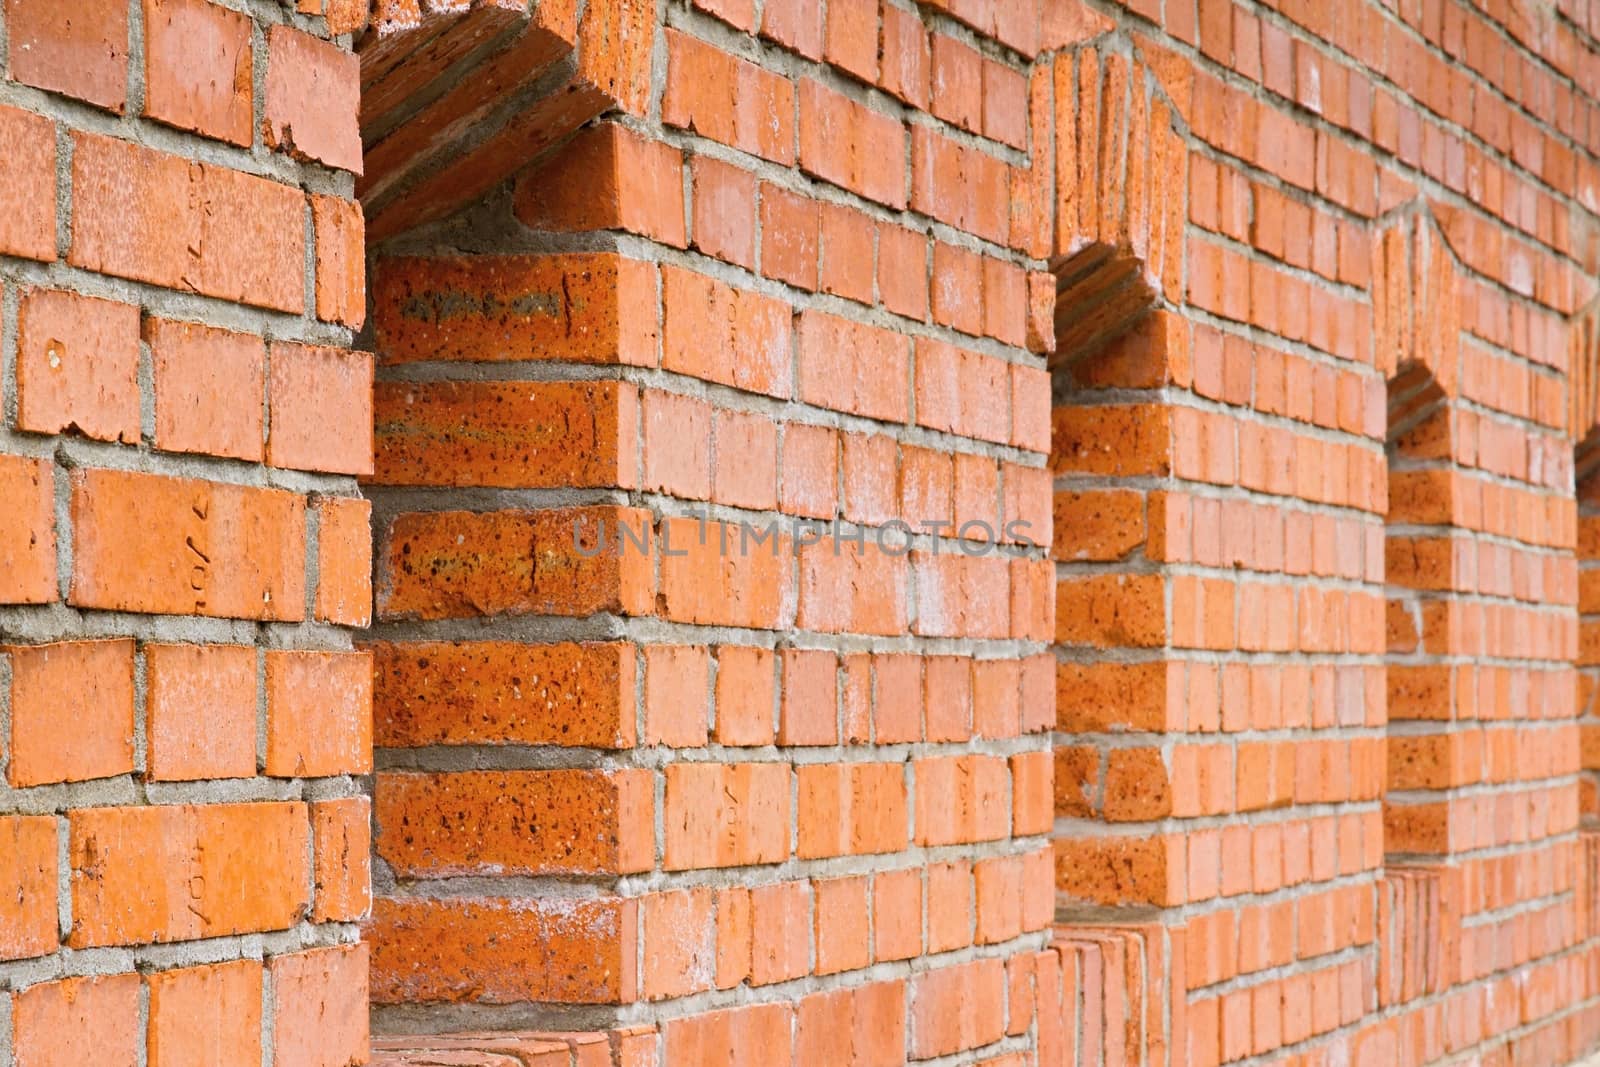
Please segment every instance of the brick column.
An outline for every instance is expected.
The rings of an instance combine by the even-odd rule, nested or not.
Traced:
[[[1031,132],[1012,110],[984,108],[980,85],[1023,103],[1026,83],[1015,54],[974,47],[970,30],[893,5],[835,5],[825,45],[803,31],[814,6],[767,4],[761,27],[680,10],[658,32],[666,86],[642,114],[587,129],[456,224],[476,234],[466,255],[419,234],[375,266],[378,581],[376,845],[382,888],[372,930],[376,1014],[382,1029],[528,1027],[614,1031],[666,1062],[874,1063],[1024,1055],[1036,1038],[1034,983],[1052,912],[1049,847],[1050,591],[1047,539],[1048,277],[1027,254],[1035,220],[1013,221],[1003,190],[1030,177],[1016,162]]]
[[[94,0],[68,5],[11,0],[4,5],[6,106],[1,107],[0,390],[0,751],[0,1062],[17,1065],[366,1062],[366,953],[356,927],[368,911],[368,806],[359,776],[370,770],[370,665],[348,636],[369,619],[367,511],[352,477],[369,471],[370,358],[346,350],[363,317],[362,232],[351,172],[359,169],[355,60],[320,20],[257,4],[254,16],[200,0]]]

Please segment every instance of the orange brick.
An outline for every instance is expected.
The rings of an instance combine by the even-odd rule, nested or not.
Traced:
[[[374,714],[377,743],[387,748],[480,743],[546,744],[618,748],[632,747],[635,726],[635,653],[632,644],[532,644],[486,642],[454,642],[378,643],[372,646],[375,672]]]
[[[812,945],[812,905],[810,887],[807,882],[781,882],[756,887],[751,890],[752,938],[753,951],[750,981],[752,985],[772,984],[802,976],[809,971]]]
[[[706,276],[672,267],[662,268],[663,315],[662,368],[748,391],[786,399],[791,393],[792,310],[783,302],[746,290],[735,289]]]
[[[616,123],[605,123],[582,131],[547,162],[532,168],[517,180],[515,206],[517,217],[534,230],[571,231],[618,229],[646,236],[681,249],[687,244],[682,178],[684,161],[679,149],[650,139]]]
[[[126,101],[128,72],[128,7],[119,0],[90,0],[69,10],[43,0],[7,0],[5,7],[8,37],[17,56],[10,61],[10,77],[28,85],[73,96],[120,114]]]
[[[6,649],[11,661],[11,755],[8,779],[15,787],[110,777],[134,771],[134,643],[129,639],[10,647]]]
[[[141,1038],[140,1001],[140,979],[136,973],[107,976],[74,978],[34,985],[17,995],[12,1014],[12,1050],[18,1064],[27,1067],[77,1067],[90,1061],[117,1067],[132,1067],[139,1062]]]
[[[32,817],[12,817],[0,818],[0,891],[4,909],[0,916],[0,959],[10,960],[44,956],[56,950],[58,944],[57,891],[57,833],[54,819],[48,816]]]
[[[372,769],[372,671],[370,654],[362,652],[269,651],[266,655],[266,732],[265,773],[277,777],[313,777],[364,773]]]
[[[646,895],[640,903],[644,957],[641,994],[649,1001],[684,996],[709,989],[713,977],[717,947],[713,942],[718,929],[713,919],[714,892],[703,887],[692,890],[657,893]]]
[[[677,763],[665,768],[665,868],[671,870],[777,863],[789,856],[790,771],[785,764],[725,764]]]
[[[653,801],[651,772],[636,770],[613,772],[562,769],[534,771],[466,771],[450,773],[391,772],[377,776],[374,813],[381,828],[377,852],[403,877],[425,877],[487,873],[554,874],[632,873],[649,868],[653,855]],[[528,835],[529,825],[539,825],[538,835]]]
[[[286,25],[272,25],[266,34],[269,56],[263,131],[265,145],[288,152],[299,159],[310,159],[359,174],[362,169],[362,148],[357,122],[359,106],[359,60],[353,53]]]
[[[809,77],[802,82],[800,93],[800,166],[803,171],[897,210],[907,206],[905,167],[907,145],[905,128],[900,121],[829,88]]]
[[[372,1002],[377,1004],[478,999],[490,1002],[551,1001],[562,1003],[615,1003],[636,998],[637,921],[635,903],[610,897],[588,900],[379,898],[369,925],[372,950]],[[366,1019],[358,1004],[350,1012]],[[318,1032],[313,1026],[307,1032],[314,1039]]]
[[[312,917],[313,921],[358,921],[366,917],[371,907],[371,811],[369,801],[364,796],[311,802],[314,882]]]
[[[19,350],[17,368],[18,428],[41,433],[57,433],[70,430],[101,440],[135,443],[139,442],[138,351],[139,311],[134,306],[57,291],[33,289],[24,293],[19,314]]]
[[[240,646],[147,644],[144,649],[146,669],[146,730],[148,741],[147,773],[153,780],[186,780],[253,777],[256,768],[257,655],[255,649]]]
[[[342,1061],[360,1063],[369,1050],[368,993],[368,945],[358,944],[316,949],[272,957],[267,965],[275,1013],[271,1025],[275,1064],[285,1067],[313,1067]]]
[[[754,270],[755,265],[756,239],[756,178],[750,172],[707,156],[698,155],[691,158],[693,231],[692,246],[707,255]]]
[[[815,912],[815,972],[820,975],[858,969],[867,966],[871,961],[869,927],[868,879],[864,876],[812,881]]]
[[[273,466],[353,474],[370,474],[373,470],[372,440],[367,428],[372,422],[372,357],[365,353],[278,342],[270,348],[269,392],[271,429],[268,444],[268,460]]]
[[[634,546],[622,547],[620,528],[625,525],[636,536],[649,529],[644,512],[614,506],[530,512],[404,514],[389,525],[378,569],[385,577],[376,605],[379,618],[442,618],[537,613],[583,616],[607,609],[642,615],[653,606],[652,558]],[[672,543],[674,552],[693,539],[688,528],[680,529]]]
[[[93,134],[76,133],[72,165],[73,223],[69,260],[75,267],[293,313],[304,310],[305,198],[299,188]],[[152,205],[145,211],[129,211],[129,204]],[[12,0],[40,7],[38,0]]]
[[[148,976],[149,1002],[148,1062],[151,1067],[225,1067],[232,1064],[258,1062],[261,1056],[263,967],[253,959],[234,962],[156,972]]]
[[[55,189],[56,151],[53,124],[46,118],[12,108],[0,108],[0,155],[9,161],[6,179],[0,186],[0,253],[47,261],[54,260],[56,253]]]
[[[383,364],[435,361],[483,362],[549,360],[597,364],[654,365],[658,341],[655,267],[609,254],[583,253],[541,256],[389,257],[378,259],[371,283],[376,354]]]
[[[776,74],[724,52],[709,44],[670,28],[666,33],[668,61],[667,88],[662,100],[662,119],[667,125],[694,130],[701,135],[786,166],[795,160],[794,133],[794,84]]]
[[[370,502],[355,498],[322,496],[315,499],[313,510],[317,518],[317,584],[314,613],[318,620],[358,627],[370,626],[372,602],[371,579],[372,542]]]
[[[311,198],[314,231],[316,312],[319,319],[359,329],[366,319],[366,248],[364,216],[359,204],[339,197],[313,194]]]
[[[75,948],[177,941],[289,928],[309,905],[309,821],[306,806],[298,802],[73,809],[69,817],[73,925],[67,942]]]
[[[145,114],[164,123],[242,146],[251,144],[253,104],[251,22],[248,16],[204,0],[150,0],[144,8],[145,72]],[[197,41],[206,41],[206,47],[195,47]]]
[[[199,452],[259,463],[264,454],[265,348],[260,337],[152,317],[145,320],[144,336],[151,349],[155,396],[155,446],[165,451]]]
[[[0,514],[0,602],[11,604],[48,603],[58,598],[52,466],[48,461],[0,455],[0,496],[9,504]]]
[[[375,388],[375,484],[520,488],[606,486],[637,487],[639,395],[632,384],[609,382],[445,382],[378,382]]]

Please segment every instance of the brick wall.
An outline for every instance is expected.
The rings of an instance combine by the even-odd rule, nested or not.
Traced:
[[[0,500],[0,996],[0,1063],[32,1067],[98,1062],[121,1065],[346,1063],[366,1056],[366,953],[357,925],[369,908],[369,808],[360,777],[371,769],[370,664],[349,638],[370,616],[368,513],[354,478],[369,470],[370,357],[349,349],[364,314],[361,212],[352,195],[361,152],[354,108],[324,105],[356,92],[357,61],[315,21],[266,3],[236,10],[194,0],[5,0],[0,118]]]
[[[1561,1064],[1600,1043],[1593,457],[1600,251],[1600,9],[1583,2],[1237,0],[250,0],[6,0],[0,10],[0,487],[0,754],[0,1064],[352,1064],[367,1060],[368,952],[377,1062],[393,1065],[1092,1064]]]

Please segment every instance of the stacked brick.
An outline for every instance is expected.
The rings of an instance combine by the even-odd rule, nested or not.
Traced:
[[[589,1030],[585,1055],[675,1063],[1017,1063],[1035,1047],[1034,966],[1054,914],[1049,840],[1053,601],[1048,559],[1048,348],[1053,289],[1037,218],[1011,212],[1006,190],[1029,184],[1026,63],[1037,38],[985,39],[965,24],[903,5],[797,4],[672,6],[653,30],[666,73],[631,117],[592,126],[444,230],[408,234],[374,264],[377,579],[375,847],[381,888],[370,932],[377,1023],[401,1030],[544,1026],[544,1035],[458,1041],[398,1038],[386,1054],[415,1063],[465,1047],[526,1062],[556,1031]]]
[[[361,151],[353,108],[325,108],[303,85],[355,94],[355,59],[315,20],[262,4],[247,12],[193,0],[7,0],[0,133],[0,501],[0,1063],[28,1066],[359,1063],[366,1056],[366,955],[357,926],[369,910],[369,813],[360,776],[370,770],[370,664],[349,638],[370,616],[368,511],[354,479],[369,470],[370,357],[348,351],[364,313],[361,216],[352,191]]]

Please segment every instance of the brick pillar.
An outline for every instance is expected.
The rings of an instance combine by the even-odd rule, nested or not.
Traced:
[[[1,107],[0,248],[0,501],[0,752],[0,1061],[6,1064],[361,1063],[367,1059],[366,954],[356,927],[368,911],[368,806],[359,777],[370,770],[370,665],[348,636],[369,618],[367,511],[353,477],[369,470],[370,358],[347,351],[363,318],[361,224],[350,173],[359,169],[355,61],[322,20],[259,4],[252,15],[199,0],[93,0],[68,6],[12,0],[5,4],[7,106]]]
[[[375,824],[381,889],[372,930],[376,1016],[382,1029],[518,1027],[617,1030],[665,1063],[865,1063],[1019,1057],[1034,1048],[1036,987],[1052,983],[1049,816],[1052,607],[1048,539],[1048,277],[1026,252],[1035,220],[1014,222],[1003,191],[1031,176],[1011,163],[1031,133],[1009,110],[983,108],[979,85],[1026,99],[1020,64],[898,5],[836,5],[827,49],[852,77],[824,67],[799,25],[817,6],[767,4],[760,39],[738,17],[679,10],[658,33],[667,76],[643,115],[589,127],[448,229],[472,240],[415,235],[375,264],[377,612]],[[950,66],[933,105],[929,64]],[[843,524],[818,542],[798,523]],[[904,52],[879,62],[880,39]]]

